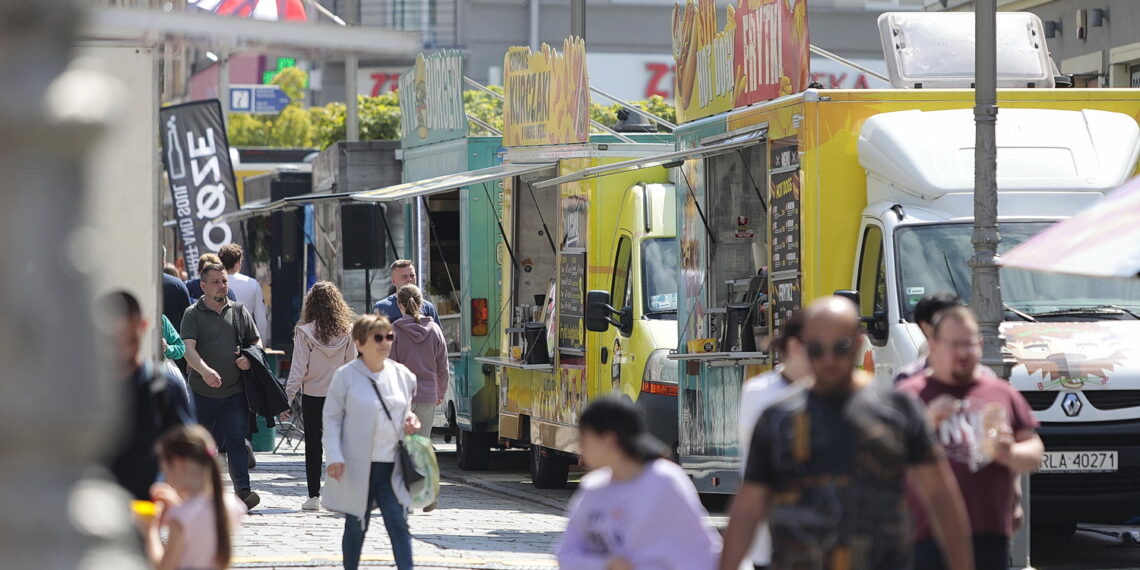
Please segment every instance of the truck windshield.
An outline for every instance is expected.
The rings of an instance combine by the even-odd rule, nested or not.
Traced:
[[[1140,280],[1073,276],[1009,268],[1000,268],[1001,291],[1007,320],[1077,320],[1140,319]],[[916,303],[926,294],[942,291],[953,291],[968,303],[971,290],[971,269],[967,264],[974,251],[971,239],[973,223],[954,223],[899,228],[896,232],[900,294],[905,317],[910,321]],[[1001,236],[999,255],[1049,226],[1051,222],[1007,222],[999,225]]]
[[[643,240],[641,247],[643,300],[644,304],[643,310],[646,318],[676,320],[678,276],[677,270],[679,255],[676,237],[667,238],[652,238]]]

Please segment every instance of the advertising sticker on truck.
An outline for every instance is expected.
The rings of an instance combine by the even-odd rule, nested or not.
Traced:
[[[401,113],[402,145],[406,148],[461,138],[467,135],[467,121],[463,106],[462,92],[463,80],[463,54],[453,49],[442,52],[418,55],[414,66],[399,78],[399,96]]]
[[[683,7],[675,5],[673,13],[673,50],[675,63],[674,90],[678,121],[682,123],[805,90],[809,81],[809,48],[806,0],[740,0],[736,6],[728,5],[724,28],[717,32],[716,2],[712,0],[688,0]]]
[[[1102,321],[1096,322],[1032,323],[1006,323],[1001,327],[1009,349],[1017,361],[1010,380],[1021,390],[1085,390],[1110,389],[1113,377],[1140,372],[1140,352],[1140,323]]]

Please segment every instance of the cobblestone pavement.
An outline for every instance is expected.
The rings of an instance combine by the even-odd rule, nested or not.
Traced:
[[[514,482],[526,476],[515,474],[517,459],[510,454],[503,471],[474,475],[460,473],[455,466],[453,446],[437,441],[444,477],[439,508],[431,513],[416,512],[410,519],[416,568],[524,569],[528,568],[555,569],[553,550],[565,526],[564,508],[572,490],[530,494]],[[306,512],[299,509],[306,496],[303,447],[295,452],[282,447],[279,454],[257,453],[258,467],[251,471],[252,484],[263,500],[249,515],[235,536],[234,568],[341,568],[341,540],[344,522],[343,516],[326,511]],[[365,542],[361,567],[393,567],[389,541],[377,511]]]

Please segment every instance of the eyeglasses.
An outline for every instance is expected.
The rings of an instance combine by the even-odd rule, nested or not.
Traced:
[[[834,342],[830,348],[831,354],[836,357],[844,357],[850,355],[854,349],[854,340],[848,337],[844,337]],[[808,342],[805,345],[808,356],[812,359],[821,359],[828,351],[828,347],[822,343],[818,342]]]
[[[386,340],[390,342],[395,340],[395,334],[391,332],[384,334],[373,334],[373,340],[378,344]]]

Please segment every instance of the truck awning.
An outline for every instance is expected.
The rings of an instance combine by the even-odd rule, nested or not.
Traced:
[[[752,145],[764,141],[767,133],[766,128],[757,131],[708,145],[680,151],[676,151],[594,167],[583,169],[566,175],[537,182],[531,185],[535,188],[543,188],[640,169],[661,166],[672,168],[687,160],[709,157]]]
[[[467,186],[540,171],[556,167],[556,163],[510,163],[482,169],[453,174],[361,192],[352,195],[353,200],[366,201],[392,201],[428,195],[451,190]]]
[[[307,204],[335,200],[349,199],[354,193],[349,192],[337,193],[321,192],[315,192],[292,196],[276,200],[262,199],[248,202],[236,211],[223,215],[219,219],[226,222],[233,222],[256,216],[268,214],[278,211],[299,207]]]

